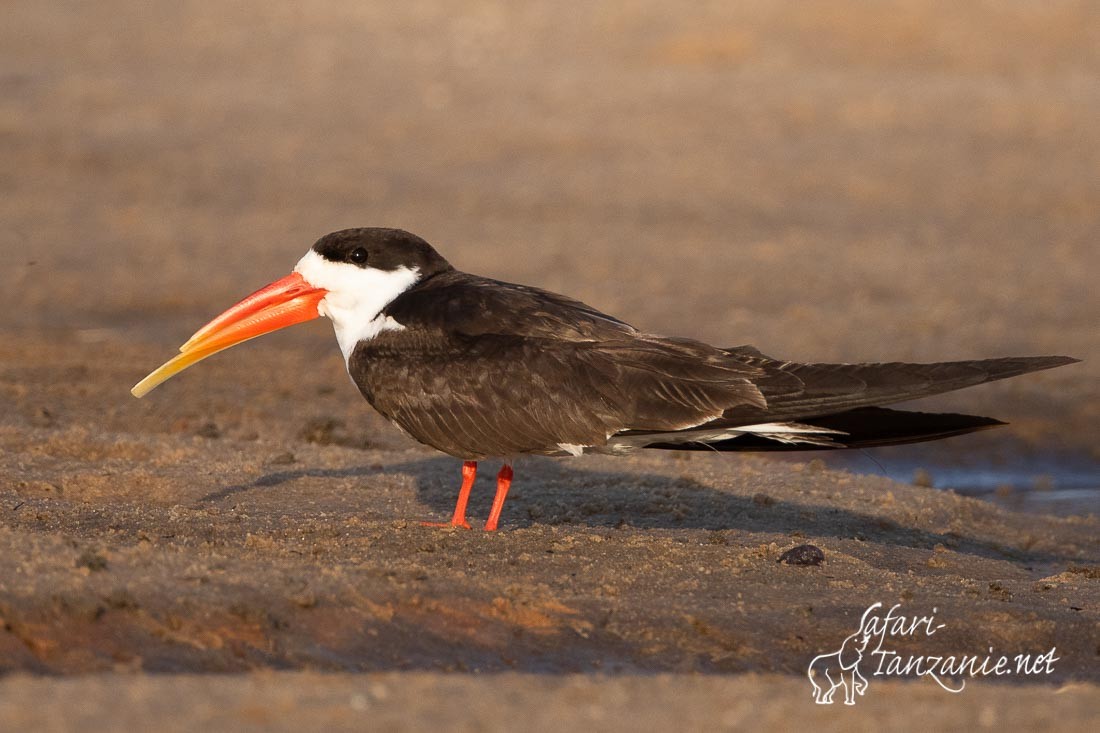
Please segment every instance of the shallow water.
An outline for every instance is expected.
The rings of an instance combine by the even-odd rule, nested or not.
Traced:
[[[1062,516],[1100,514],[1100,462],[1083,455],[1056,450],[1040,451],[976,451],[966,454],[944,453],[928,446],[913,446],[907,448],[828,455],[820,456],[828,466],[861,474],[885,476],[896,481],[926,485],[989,501],[1015,511],[1058,515]]]

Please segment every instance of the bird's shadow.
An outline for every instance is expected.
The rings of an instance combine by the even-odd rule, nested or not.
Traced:
[[[538,475],[538,481],[526,483],[518,472],[501,520],[502,529],[540,525],[572,525],[607,528],[728,530],[850,539],[918,549],[932,549],[939,545],[970,555],[1029,564],[1074,562],[1081,558],[1009,545],[997,541],[950,532],[935,532],[908,526],[883,516],[825,504],[798,503],[757,493],[748,496],[710,487],[694,479],[651,473],[620,473],[579,468],[566,461],[532,458],[524,461],[527,476]],[[417,498],[440,520],[450,518],[460,481],[458,460],[445,457],[431,457],[392,464],[329,469],[322,468],[273,471],[249,483],[230,485],[200,497],[198,505],[213,504],[245,492],[276,487],[301,478],[365,479],[394,473],[413,476]],[[492,473],[482,469],[469,504],[470,523],[487,515],[495,484]]]

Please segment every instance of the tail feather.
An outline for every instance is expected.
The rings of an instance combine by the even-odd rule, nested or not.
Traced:
[[[615,436],[614,446],[622,449],[647,448],[721,451],[812,450],[884,446],[935,440],[1005,424],[992,418],[948,413],[928,413],[887,409],[884,405],[921,398],[1079,361],[1065,356],[1017,357],[935,363],[809,364],[777,361],[749,346],[726,348],[727,353],[763,373],[753,381],[768,402],[765,407],[744,405],[727,410],[716,420],[676,432],[623,431]]]
[[[755,433],[748,433],[720,440],[690,440],[691,431],[686,431],[675,441],[668,441],[668,433],[661,437],[667,441],[647,444],[641,447],[672,450],[700,450],[724,452],[737,451],[797,451],[876,447],[936,440],[986,429],[1006,424],[998,420],[977,416],[947,413],[928,413],[872,407],[865,407],[824,416],[800,420],[808,429],[805,443],[794,440],[781,440]]]

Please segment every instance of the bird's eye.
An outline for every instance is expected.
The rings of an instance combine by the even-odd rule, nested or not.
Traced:
[[[350,261],[356,264],[363,264],[367,262],[368,258],[368,251],[364,248],[360,247],[355,249],[350,253],[349,258]]]

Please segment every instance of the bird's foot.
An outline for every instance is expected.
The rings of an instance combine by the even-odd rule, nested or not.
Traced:
[[[462,474],[463,480],[452,518],[449,522],[437,522],[423,521],[419,523],[423,526],[444,527],[461,527],[467,529],[472,529],[471,525],[466,521],[467,506],[470,492],[476,478],[477,466],[476,461],[468,461],[463,463]]]
[[[498,527],[499,521],[504,503],[514,475],[512,467],[509,464],[505,463],[498,474],[497,481],[497,488],[490,514],[484,527],[485,531],[496,531]]]

